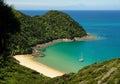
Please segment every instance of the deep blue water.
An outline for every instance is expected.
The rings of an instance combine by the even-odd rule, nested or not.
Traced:
[[[82,25],[87,32],[93,35],[98,38],[100,39],[98,40],[85,41],[67,42],[68,43],[63,42],[55,44],[46,48],[46,51],[43,53],[46,55],[43,59],[39,58],[35,59],[47,65],[62,71],[67,72],[76,72],[80,69],[88,65],[92,64],[96,62],[100,62],[114,58],[116,58],[120,57],[120,11],[62,11],[68,14],[75,20]],[[38,11],[22,11],[22,12],[31,16],[38,15],[42,15],[46,13],[48,11],[40,11],[36,10]],[[80,57],[81,53],[83,54],[84,62],[81,63],[78,61]],[[63,63],[62,65],[60,64]]]

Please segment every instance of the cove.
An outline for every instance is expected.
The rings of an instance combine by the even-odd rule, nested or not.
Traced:
[[[97,62],[101,62],[115,58],[119,58],[120,56],[120,32],[120,11],[64,11],[74,18],[77,22],[81,24],[87,32],[101,39],[97,40],[85,41],[65,42],[62,42],[51,45],[45,48],[44,47],[45,51],[43,52],[45,55],[45,57],[41,58],[36,58],[34,59],[48,66],[67,73],[74,72],[76,72],[85,67],[92,64]],[[79,62],[79,59],[82,52],[83,56],[84,62]]]

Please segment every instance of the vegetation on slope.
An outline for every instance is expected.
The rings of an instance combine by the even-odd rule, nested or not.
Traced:
[[[49,78],[39,74],[40,73],[38,73],[34,71],[19,65],[17,61],[10,55],[12,54],[11,47],[12,43],[11,39],[14,34],[17,35],[18,32],[20,32],[20,23],[18,19],[13,12],[13,9],[7,5],[5,4],[3,0],[0,0],[0,84],[27,84],[25,83],[30,84],[40,84],[41,82],[43,83],[49,79]],[[19,37],[18,39],[20,39]]]
[[[38,16],[32,17],[25,15],[20,12],[13,9],[6,4],[5,5],[4,0],[0,0],[0,84],[40,84],[40,83],[44,84],[49,78],[42,75],[34,71],[19,65],[18,63],[12,56],[16,54],[31,53],[31,47],[37,44],[38,43],[44,43],[55,39],[62,38],[68,38],[73,39],[74,36],[81,37],[85,35],[86,35],[86,33],[84,29],[77,23],[73,20],[67,15],[63,13],[56,11],[52,11],[43,16]],[[58,15],[55,14],[57,13]],[[52,14],[53,16],[50,15]]]
[[[85,31],[78,23],[74,21],[71,17],[64,13],[56,11],[50,11],[46,14],[42,16],[37,16],[31,17],[23,14],[18,11],[13,10],[13,11],[18,18],[21,24],[20,27],[21,25],[21,31],[14,35],[13,34],[13,38],[11,38],[12,45],[11,50],[13,54],[20,54],[27,53],[31,53],[31,47],[34,46],[39,43],[39,44],[41,43],[45,43],[56,39],[63,38],[73,39],[75,37],[81,37],[87,35]]]
[[[100,63],[96,63],[92,65],[86,67],[80,70],[78,73],[74,74],[67,74],[60,77],[55,77],[57,78],[50,79],[49,84],[52,84],[54,81],[54,84],[104,84],[102,83],[109,84],[120,84],[120,58],[116,59],[115,59],[107,61]]]
[[[18,20],[15,16],[12,11],[12,8],[7,6],[8,5],[4,4],[2,0],[0,0],[0,55],[4,55],[2,56],[3,58],[3,60],[8,60],[6,59],[7,57],[10,53],[9,54],[10,49],[9,48],[9,44],[7,44],[11,41],[9,39],[11,35],[17,31],[19,31],[20,27],[19,25],[20,25],[19,21]],[[0,59],[2,59],[1,56]]]
[[[45,82],[47,82],[49,78],[44,76],[44,75],[37,73],[37,72],[22,66],[16,63],[8,62],[9,64],[8,65],[3,67],[4,68],[0,68],[0,84],[45,84]]]
[[[88,66],[84,68],[77,73],[66,74],[60,77],[57,77],[52,79],[44,76],[34,71],[24,67],[17,64],[18,62],[14,59],[11,56],[11,55],[23,53],[27,53],[31,51],[30,47],[35,45],[38,43],[44,43],[50,41],[54,39],[63,38],[67,38],[72,39],[75,37],[81,37],[85,35],[86,35],[86,33],[84,29],[77,23],[67,15],[61,12],[55,11],[51,11],[49,12],[43,16],[37,16],[31,17],[23,14],[18,11],[13,10],[13,9],[4,3],[3,0],[0,0],[0,84],[100,84],[104,83],[111,84],[120,84],[120,59],[115,59],[101,63],[96,63],[90,66]]]

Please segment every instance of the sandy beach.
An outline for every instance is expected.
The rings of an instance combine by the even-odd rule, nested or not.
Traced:
[[[43,64],[33,60],[33,56],[31,55],[17,55],[13,57],[20,62],[20,65],[22,65],[38,72],[39,72],[39,73],[52,78],[55,77],[60,76],[64,74],[66,73],[64,73],[49,67]]]
[[[48,46],[58,42],[69,42],[74,41],[78,40],[76,41],[90,40],[94,40],[95,39],[92,35],[88,35],[81,38],[77,37],[75,37],[74,40],[66,39],[59,39],[51,41],[47,43],[42,44],[38,44],[34,47],[33,48],[33,53],[30,55],[17,55],[13,57],[20,62],[20,65],[22,65],[38,72],[39,72],[39,73],[52,78],[55,77],[60,76],[66,73],[62,72],[61,72],[52,68],[41,63],[34,60],[33,57],[40,56],[42,57],[42,53],[38,51],[39,48]]]

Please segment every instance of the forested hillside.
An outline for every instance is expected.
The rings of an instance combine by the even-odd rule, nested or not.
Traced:
[[[21,24],[20,26],[20,30],[17,34],[13,35],[13,38],[11,38],[12,45],[11,46],[13,47],[11,47],[13,55],[16,54],[31,53],[31,47],[36,45],[37,44],[45,43],[51,41],[55,39],[65,38],[72,39],[75,37],[81,37],[87,35],[85,31],[82,27],[81,25],[76,22],[68,15],[64,13],[57,11],[50,11],[44,15],[42,16],[37,16],[31,17],[23,14],[18,11],[14,10],[13,11],[14,13],[19,20]]]
[[[13,52],[11,48],[11,45],[15,44],[14,45],[16,48],[18,44],[16,44],[12,43],[13,36],[15,37],[17,42],[19,41],[16,39],[20,39],[19,37],[17,38],[14,36],[17,35],[21,30],[21,23],[18,18],[17,18],[13,12],[13,8],[10,7],[6,4],[5,4],[3,0],[0,0],[0,84],[35,84],[33,83],[37,84],[42,83],[40,82],[45,83],[49,78],[39,74],[39,73],[36,72],[32,70],[19,65],[18,63],[19,62],[14,59],[13,59],[11,51],[12,52]]]
[[[86,33],[84,29],[69,16],[66,14],[61,12],[55,11],[50,11],[46,14],[42,16],[35,16],[33,17],[25,15],[18,11],[17,11],[5,4],[3,0],[0,0],[0,84],[104,84],[102,83],[109,84],[120,84],[120,59],[115,59],[101,63],[96,63],[90,66],[88,66],[82,69],[77,73],[66,74],[62,76],[54,78],[49,78],[32,70],[22,66],[18,64],[19,62],[15,60],[12,56],[16,54],[32,53],[31,52],[31,47],[34,46],[39,43],[44,43],[55,39],[62,38],[67,38],[72,39],[75,37],[81,37],[86,35]]]
[[[43,16],[37,16],[31,17],[21,13],[21,12],[15,10],[6,4],[5,5],[4,0],[0,0],[0,84],[41,84],[41,83],[43,84],[51,78],[49,78],[44,76],[34,71],[19,65],[18,62],[11,56],[18,54],[31,53],[32,51],[32,47],[39,43],[43,43],[54,40],[54,39],[63,38],[67,38],[72,39],[75,37],[81,37],[86,35],[86,33],[84,29],[69,16],[68,15],[61,12],[55,11],[51,11],[46,14]]]
[[[116,59],[114,59],[100,63],[96,63],[89,66],[85,67],[78,72],[79,73],[73,74],[74,73],[63,75],[65,76],[58,77],[51,79],[50,78],[49,84],[52,84],[54,81],[54,84],[120,84],[120,58]]]

